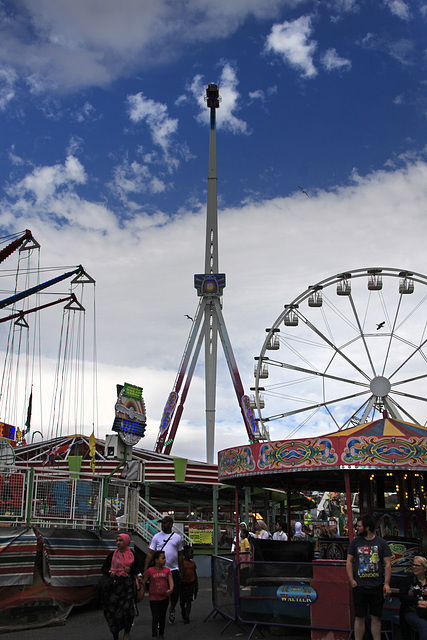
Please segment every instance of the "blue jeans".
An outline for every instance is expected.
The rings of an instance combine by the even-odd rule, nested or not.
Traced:
[[[412,611],[408,611],[405,615],[405,620],[411,628],[415,629],[419,634],[420,640],[427,640],[427,619],[419,617],[417,613]]]

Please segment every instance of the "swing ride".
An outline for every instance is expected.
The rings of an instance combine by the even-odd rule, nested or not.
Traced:
[[[86,310],[83,303],[85,285],[94,285],[95,281],[89,276],[81,265],[64,271],[57,268],[43,268],[40,263],[40,245],[27,229],[23,234],[0,239],[4,248],[0,250],[0,263],[17,253],[17,263],[14,269],[3,269],[0,275],[2,283],[2,298],[0,302],[0,334],[5,349],[0,384],[0,434],[18,445],[26,443],[36,430],[49,437],[60,436],[69,421],[74,429],[83,430],[84,417],[84,388],[83,384],[85,363],[88,359],[85,340]],[[51,341],[41,346],[48,333],[50,338],[54,333],[52,313],[48,318],[46,310],[61,305],[62,309],[56,367],[53,367],[53,349]],[[48,379],[51,383],[50,416],[48,425],[44,415],[44,404],[49,400],[46,391]],[[69,281],[69,291],[65,294],[59,287]]]

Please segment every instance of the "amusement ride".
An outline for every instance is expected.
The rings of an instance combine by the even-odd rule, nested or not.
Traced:
[[[205,368],[206,447],[206,458],[208,463],[213,463],[214,449],[218,336],[220,338],[247,434],[250,442],[260,441],[266,438],[266,434],[260,430],[250,403],[250,398],[245,394],[222,312],[222,301],[223,291],[226,285],[225,273],[218,273],[218,225],[217,202],[216,139],[216,111],[219,107],[221,99],[217,85],[212,83],[207,86],[205,99],[210,112],[210,129],[205,259],[205,273],[194,275],[194,285],[200,300],[192,325],[173,389],[168,398],[161,420],[155,451],[169,454],[172,448],[202,345],[204,342]]]
[[[255,381],[252,398],[261,429],[290,437],[307,432],[314,434],[330,431],[332,427],[340,430],[372,421],[386,410],[388,417],[425,425],[427,418],[427,396],[425,392],[427,352],[427,276],[398,268],[376,267],[357,269],[329,277],[309,287],[288,304],[269,328],[254,368]]]

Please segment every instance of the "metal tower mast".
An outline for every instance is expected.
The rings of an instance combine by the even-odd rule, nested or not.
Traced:
[[[210,110],[210,132],[207,204],[206,244],[205,255],[205,273],[194,275],[194,281],[200,301],[190,332],[173,390],[170,394],[163,413],[155,450],[169,454],[172,447],[202,344],[205,343],[205,398],[206,420],[206,457],[208,462],[213,463],[214,446],[216,397],[217,351],[219,334],[230,373],[250,442],[260,439],[259,429],[250,405],[249,397],[245,395],[222,313],[220,300],[225,286],[225,274],[218,273],[217,177],[216,166],[216,110],[221,103],[217,84],[208,84],[205,99]],[[179,395],[186,372],[187,376],[182,391],[179,404],[175,413]]]

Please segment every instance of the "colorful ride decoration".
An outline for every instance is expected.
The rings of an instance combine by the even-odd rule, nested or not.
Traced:
[[[146,413],[145,404],[142,395],[143,388],[125,382],[124,386],[117,385],[118,391],[118,398],[115,407],[115,418],[112,430],[118,432],[125,444],[134,445],[145,435],[146,421]]]
[[[316,438],[258,443],[224,450],[219,453],[219,480],[224,481],[233,477],[249,475],[253,473],[280,473],[287,470],[312,469],[373,468],[388,467],[412,470],[424,468],[427,463],[427,428],[387,418],[383,418],[377,421]]]
[[[420,425],[390,418],[385,414],[381,419],[314,438],[306,438],[247,444],[220,451],[218,472],[219,482],[252,486],[287,487],[293,490],[338,491],[347,495],[347,513],[351,515],[351,494],[359,493],[359,513],[368,512],[374,515],[380,535],[387,537],[407,537],[418,540],[427,539],[427,528],[425,519],[426,497],[424,486],[427,479],[427,428]],[[343,554],[340,544],[333,543],[322,555],[330,559],[340,559]]]

